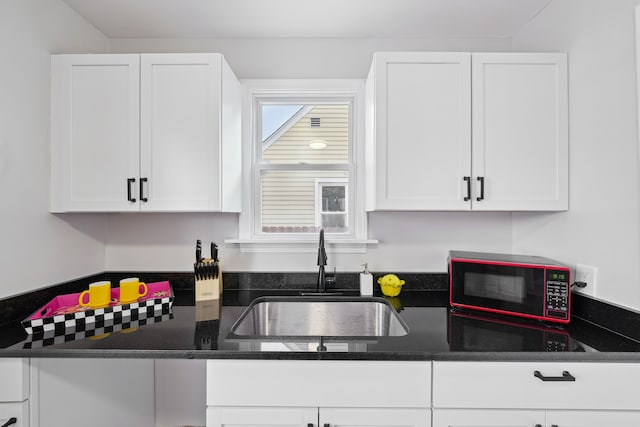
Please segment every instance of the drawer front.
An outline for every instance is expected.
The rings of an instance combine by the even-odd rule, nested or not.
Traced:
[[[16,418],[16,423],[9,425],[12,427],[29,427],[29,407],[28,400],[24,402],[6,403],[0,403],[0,426],[4,425],[12,418]]]
[[[29,363],[28,359],[12,358],[0,359],[0,377],[2,380],[2,385],[0,388],[0,402],[19,402],[23,401],[29,397]]]
[[[318,420],[318,409],[314,407],[313,408],[271,407],[225,407],[209,406],[206,411],[206,423],[207,427],[228,427],[251,426],[259,427],[262,426],[297,427],[307,426],[311,424],[315,426]]]
[[[640,426],[640,412],[622,411],[547,411],[546,418],[546,426],[572,427],[576,426],[583,427],[636,427]]]
[[[433,405],[438,408],[503,408],[526,409],[585,409],[636,410],[640,409],[640,401],[635,391],[640,381],[640,364],[630,363],[612,363],[506,362],[434,362],[433,371]],[[574,377],[576,381],[567,381]]]
[[[526,427],[541,426],[545,425],[545,410],[507,410],[503,409],[499,410],[493,409],[486,410],[476,409],[435,409],[433,412],[433,427]]]
[[[431,400],[431,362],[333,361],[282,361],[260,360],[208,360],[207,365],[207,405],[234,406],[281,406],[384,407],[400,407],[429,408]]]

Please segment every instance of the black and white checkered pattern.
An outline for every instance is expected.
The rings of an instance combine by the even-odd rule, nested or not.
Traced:
[[[44,347],[52,345],[64,343],[100,335],[112,332],[117,332],[128,329],[156,323],[172,319],[174,314],[169,313],[159,316],[108,326],[91,330],[79,331],[74,332],[73,329],[67,331],[62,335],[56,335],[49,337],[39,337],[32,335],[29,336],[23,346],[24,349],[28,349]]]
[[[40,340],[82,334],[82,338],[112,331],[115,325],[122,325],[121,329],[125,329],[133,324],[141,325],[141,322],[171,314],[171,310],[173,302],[173,294],[171,296],[109,307],[30,320],[25,320],[21,323],[32,339]]]

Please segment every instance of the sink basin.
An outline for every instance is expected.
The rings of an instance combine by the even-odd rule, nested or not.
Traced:
[[[384,298],[370,297],[306,297],[261,297],[254,300],[241,315],[232,327],[231,332],[237,336],[246,337],[311,337],[315,336],[330,337],[365,337],[402,336],[408,334],[408,328],[392,306]]]

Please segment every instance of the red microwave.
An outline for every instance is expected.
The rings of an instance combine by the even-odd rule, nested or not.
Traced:
[[[537,320],[560,323],[570,323],[571,285],[571,269],[557,262],[544,257],[457,251],[450,251],[449,258],[450,302],[452,307],[476,310]]]

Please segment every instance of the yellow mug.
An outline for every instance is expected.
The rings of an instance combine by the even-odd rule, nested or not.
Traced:
[[[111,301],[111,281],[100,281],[89,284],[89,289],[84,291],[79,295],[78,304],[83,307],[89,306],[92,308],[98,308],[107,307]],[[85,303],[85,296],[88,295],[87,301]]]
[[[148,293],[148,287],[144,282],[140,282],[138,277],[133,277],[120,280],[120,303],[129,303],[134,302]]]

